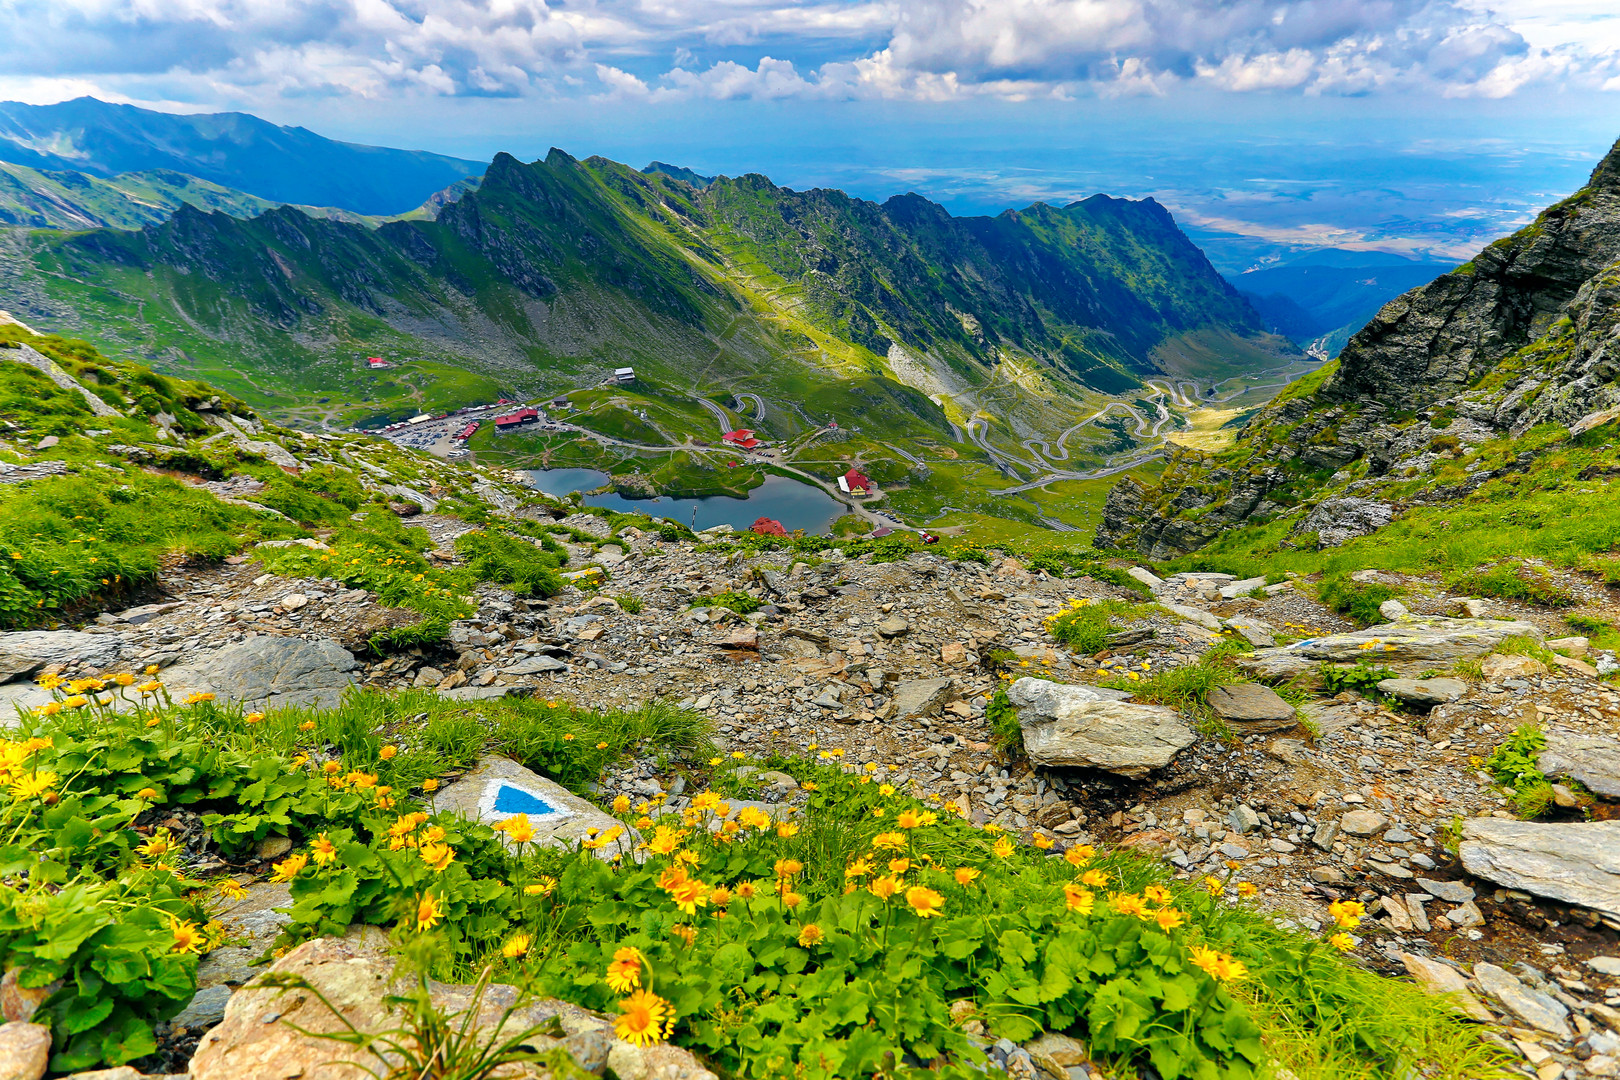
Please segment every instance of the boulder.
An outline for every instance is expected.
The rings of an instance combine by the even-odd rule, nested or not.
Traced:
[[[8,682],[30,676],[47,666],[77,662],[89,670],[103,669],[116,663],[120,656],[124,642],[118,634],[89,634],[73,631],[19,631],[0,634],[0,682]]]
[[[1555,727],[1546,731],[1546,747],[1538,756],[1537,767],[1545,776],[1576,779],[1594,794],[1609,800],[1620,800],[1620,746],[1614,739],[1590,736],[1564,728]]]
[[[1241,683],[1232,685],[1216,687],[1207,694],[1207,703],[1216,714],[1242,734],[1272,732],[1292,728],[1297,722],[1296,709],[1267,686],[1256,683]]]
[[[1254,660],[1257,664],[1279,659],[1279,670],[1303,670],[1312,661],[1352,663],[1362,660],[1383,664],[1450,663],[1487,654],[1509,637],[1520,636],[1541,640],[1542,630],[1530,622],[1424,616],[1401,619],[1393,623],[1301,641],[1279,649],[1257,651]],[[1283,657],[1298,657],[1298,668],[1287,661]]]
[[[1381,680],[1377,685],[1378,691],[1418,708],[1431,708],[1458,699],[1467,692],[1467,684],[1460,680],[1449,678],[1415,679],[1406,678]]]
[[[509,675],[527,675],[548,673],[565,672],[569,670],[568,664],[558,658],[546,655],[532,655],[524,659],[502,669],[503,673]]]
[[[413,987],[396,975],[396,962],[384,953],[380,935],[357,935],[342,939],[324,938],[302,944],[273,964],[271,971],[301,977],[323,996],[330,1008],[308,990],[284,990],[248,985],[230,998],[221,1023],[204,1035],[190,1064],[189,1080],[289,1080],[313,1076],[325,1080],[373,1080],[385,1071],[378,1062],[322,1035],[349,1031],[376,1032],[398,1027],[401,1018],[385,1004],[387,995],[407,992]],[[490,984],[469,1027],[474,1030],[511,1035],[545,1025],[554,1033],[529,1036],[524,1043],[542,1052],[564,1046],[582,1067],[599,1075],[608,1067],[625,1080],[668,1077],[672,1080],[716,1080],[689,1052],[662,1043],[641,1050],[614,1038],[612,1019],[554,999],[523,1002],[519,989],[505,984]],[[472,1006],[472,986],[429,983],[431,1002],[448,1016],[466,1015]],[[531,1067],[510,1070],[513,1077],[545,1076]],[[503,1024],[502,1017],[508,1008],[515,1009]]]
[[[1316,533],[1319,547],[1339,546],[1354,538],[1368,534],[1386,525],[1392,520],[1394,511],[1390,505],[1370,499],[1351,497],[1325,499],[1303,517],[1292,531],[1296,534]]]
[[[1222,620],[1210,612],[1196,607],[1178,604],[1165,604],[1164,607],[1174,615],[1208,629],[1217,631],[1222,629]]]
[[[1248,644],[1257,648],[1270,648],[1276,645],[1274,635],[1275,627],[1262,620],[1244,616],[1236,616],[1226,620],[1226,626],[1239,634]]]
[[[1383,830],[1388,821],[1380,813],[1368,810],[1352,810],[1342,815],[1339,821],[1339,827],[1345,833],[1353,836],[1364,837],[1371,836]]]
[[[891,701],[893,708],[892,718],[900,720],[937,714],[943,705],[957,697],[953,681],[947,677],[934,679],[901,681],[896,685]]]
[[[1165,766],[1178,752],[1196,741],[1197,736],[1174,709],[1117,700],[1085,687],[1026,677],[1013,682],[1007,697],[1018,711],[1025,750],[1033,764],[1046,767],[1083,767],[1099,769],[1139,779],[1153,769]]]
[[[1404,952],[1396,954],[1410,975],[1418,984],[1431,993],[1447,997],[1472,1019],[1482,1022],[1491,1022],[1494,1018],[1470,991],[1466,977],[1460,972],[1444,963],[1414,954]]]
[[[1218,592],[1222,598],[1230,600],[1246,595],[1257,589],[1264,587],[1267,583],[1264,576],[1260,576],[1236,581],[1221,587]]]
[[[1155,593],[1164,586],[1165,582],[1150,571],[1140,566],[1134,566],[1126,570],[1127,575],[1146,586]]]
[[[1576,659],[1582,659],[1587,655],[1590,649],[1590,639],[1583,636],[1572,636],[1547,640],[1545,644],[1548,649]]]
[[[1474,977],[1485,992],[1496,999],[1511,1013],[1525,1024],[1561,1038],[1569,1038],[1568,1009],[1553,997],[1525,985],[1511,973],[1495,965],[1481,962],[1474,965]]]
[[[355,657],[332,640],[307,641],[293,637],[257,636],[199,658],[189,664],[169,669],[163,679],[171,695],[178,700],[190,692],[213,692],[226,701],[239,702],[252,709],[304,706],[330,709],[340,703],[343,691],[354,684]]]
[[[434,799],[435,810],[457,813],[491,825],[520,813],[526,815],[535,832],[531,845],[554,847],[571,847],[593,835],[618,827],[624,830],[617,840],[597,850],[598,857],[606,859],[618,854],[630,855],[639,837],[617,820],[552,781],[501,755],[487,755],[462,777],[440,790]],[[503,842],[512,842],[502,833]]]
[[[1473,818],[1465,821],[1459,853],[1464,868],[1471,874],[1506,887],[1620,916],[1620,820],[1568,823],[1541,823],[1494,818]]]
[[[46,1070],[52,1043],[51,1030],[45,1026],[22,1022],[7,1022],[0,1026],[0,1080],[39,1080]]]
[[[909,631],[910,625],[907,620],[899,616],[890,616],[877,624],[876,628],[879,634],[886,638],[893,638],[904,634]]]
[[[1510,679],[1519,679],[1546,674],[1548,670],[1546,665],[1528,656],[1495,654],[1485,657],[1481,664],[1481,673],[1484,679],[1491,682],[1498,682]]]

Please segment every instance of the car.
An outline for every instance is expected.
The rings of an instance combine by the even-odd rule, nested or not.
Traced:
[[[939,537],[926,532],[920,532],[919,536],[923,544],[929,545],[938,543]]]

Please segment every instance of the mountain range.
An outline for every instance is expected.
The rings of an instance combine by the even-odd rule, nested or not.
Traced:
[[[1048,434],[1070,424],[1099,396],[1131,391],[1158,372],[1222,376],[1272,366],[1297,355],[1216,272],[1159,203],[1096,196],[1061,208],[1040,204],[990,217],[957,218],[920,196],[903,194],[878,205],[829,190],[793,191],[759,176],[704,178],[661,164],[646,171],[554,150],[541,162],[498,155],[476,189],[442,201],[434,218],[371,224],[320,218],[283,206],[248,220],[183,205],[161,225],[69,233],[11,231],[0,259],[0,305],[46,329],[94,333],[107,349],[208,379],[264,406],[294,408],[325,392],[382,415],[512,393],[552,392],[631,364],[651,383],[699,393],[745,390],[764,397],[777,424],[801,425],[806,400],[868,416],[896,434],[947,436],[981,418],[1007,440]],[[356,371],[366,354],[412,361],[412,371],[383,387]]]
[[[433,194],[483,170],[484,163],[428,153],[355,144],[328,139],[300,127],[279,126],[245,113],[179,115],[83,97],[49,106],[0,101],[0,161],[34,170],[108,179],[131,173],[177,173],[274,204],[321,206],[367,215],[390,215],[409,212]]]

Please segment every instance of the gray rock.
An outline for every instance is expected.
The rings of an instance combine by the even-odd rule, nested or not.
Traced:
[[[1579,781],[1595,794],[1609,800],[1620,799],[1620,744],[1615,739],[1585,735],[1565,728],[1555,727],[1546,731],[1547,746],[1538,757],[1537,764],[1541,772],[1550,777],[1566,777]]]
[[[1398,957],[1414,980],[1429,992],[1450,997],[1470,1018],[1483,1022],[1491,1022],[1495,1018],[1473,995],[1463,974],[1446,964],[1410,953],[1399,953]]]
[[[525,696],[530,691],[525,687],[491,685],[493,686],[462,686],[438,691],[440,696],[449,700],[470,702],[475,701],[496,700],[509,696]]]
[[[1451,909],[1447,914],[1448,920],[1455,926],[1459,928],[1466,928],[1482,926],[1486,923],[1483,914],[1475,903],[1471,901]]]
[[[1611,978],[1620,979],[1620,957],[1606,956],[1593,956],[1585,961],[1587,967],[1594,971]]]
[[[1411,614],[1408,608],[1398,600],[1390,599],[1381,603],[1379,607],[1379,614],[1386,620],[1393,621]]]
[[[1259,814],[1246,804],[1239,804],[1232,809],[1228,816],[1228,824],[1232,830],[1241,834],[1245,834],[1252,831],[1260,826]]]
[[[501,670],[506,675],[524,675],[563,672],[569,670],[568,665],[555,657],[544,655],[533,655]]]
[[[1388,524],[1393,519],[1393,508],[1387,504],[1369,499],[1354,497],[1327,498],[1305,515],[1293,530],[1295,534],[1317,533],[1319,547],[1339,546],[1354,538],[1368,534]]]
[[[1008,690],[1008,698],[1018,711],[1026,752],[1033,764],[1046,767],[1090,767],[1138,779],[1165,765],[1181,750],[1195,742],[1197,737],[1174,709],[1119,701],[1094,693],[1090,687],[1067,685],[1027,677],[1016,680]]]
[[[876,628],[879,634],[886,638],[893,638],[904,634],[910,630],[910,623],[905,619],[898,616],[891,616],[878,623]]]
[[[935,715],[943,706],[957,697],[953,681],[949,677],[923,680],[910,680],[897,683],[891,700],[894,720]]]
[[[1219,631],[1222,627],[1222,620],[1210,612],[1203,609],[1186,605],[1169,603],[1162,605],[1173,614],[1181,618],[1214,631]]]
[[[1486,993],[1495,998],[1511,1013],[1527,1025],[1562,1038],[1569,1038],[1570,1032],[1567,1021],[1568,1009],[1551,996],[1525,986],[1509,972],[1492,964],[1481,962],[1475,964],[1473,971],[1475,979]]]
[[[1125,571],[1129,576],[1147,586],[1156,593],[1165,584],[1164,580],[1142,567],[1134,566]]]
[[[164,675],[169,691],[177,700],[189,692],[213,692],[223,700],[243,703],[245,707],[259,709],[299,706],[330,708],[337,706],[345,689],[354,684],[354,656],[332,640],[306,641],[292,637],[258,636],[217,651],[180,667],[172,668]]]
[[[1235,581],[1220,588],[1219,593],[1222,598],[1230,600],[1247,594],[1266,585],[1266,579],[1262,576]]]
[[[233,936],[250,940],[254,954],[261,953],[291,920],[285,909],[290,909],[293,903],[289,884],[261,881],[248,885],[242,900],[220,912],[219,918]]]
[[[1620,820],[1572,823],[1541,823],[1493,818],[1475,818],[1465,821],[1459,853],[1464,868],[1471,874],[1510,888],[1620,916]]]
[[[181,606],[180,602],[162,602],[135,607],[116,613],[115,620],[131,625],[140,625]]]
[[[1531,622],[1422,616],[1354,631],[1305,640],[1278,650],[1263,650],[1256,653],[1256,660],[1267,659],[1278,653],[1292,654],[1306,661],[1354,662],[1367,660],[1384,663],[1447,663],[1485,655],[1508,637],[1523,636],[1540,640],[1544,633]]]
[[[1473,901],[1476,896],[1475,890],[1465,884],[1455,881],[1443,881],[1426,878],[1417,878],[1416,883],[1428,894],[1439,899],[1459,904]]]
[[[618,839],[595,851],[599,858],[607,859],[619,854],[630,856],[640,837],[621,823],[559,785],[501,755],[488,755],[466,774],[441,790],[433,799],[436,810],[455,812],[490,825],[524,813],[534,830],[533,845],[569,848],[588,838],[593,830],[600,834],[616,827],[622,828]],[[512,844],[503,832],[503,843]]]
[[[1431,708],[1458,699],[1467,692],[1467,684],[1460,680],[1451,678],[1413,679],[1405,678],[1381,680],[1376,686],[1380,692],[1397,698],[1410,705],[1420,708]]]
[[[188,1028],[209,1027],[220,1022],[233,992],[229,986],[216,985],[199,990],[188,1005],[170,1021],[171,1026]]]
[[[1339,826],[1342,831],[1354,836],[1367,837],[1379,832],[1385,828],[1388,819],[1376,812],[1362,809],[1349,811],[1340,817]]]
[[[1330,851],[1338,835],[1340,826],[1337,820],[1319,822],[1312,835],[1311,842],[1314,846],[1323,851]]]
[[[89,634],[73,631],[18,631],[0,634],[0,682],[7,682],[26,677],[49,665],[77,662],[90,669],[101,669],[113,664],[120,658],[124,642],[118,634]]]
[[[1209,692],[1206,700],[1216,714],[1244,733],[1279,731],[1293,727],[1297,722],[1295,708],[1269,688],[1257,683],[1240,683],[1217,687]]]
[[[1275,646],[1274,627],[1262,620],[1241,616],[1226,619],[1226,626],[1235,631],[1249,644],[1257,648],[1270,648]]]

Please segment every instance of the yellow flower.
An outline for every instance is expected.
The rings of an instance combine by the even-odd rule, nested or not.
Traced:
[[[1247,973],[1245,965],[1233,958],[1210,948],[1194,945],[1189,950],[1192,963],[1220,981],[1233,980],[1243,978]]]
[[[746,756],[745,752],[739,751],[733,751],[730,756],[736,760],[745,760]]]
[[[338,856],[335,846],[329,838],[323,831],[312,844],[312,857],[317,865],[324,866],[336,860]]]
[[[737,885],[736,890],[736,895],[745,901],[754,899],[757,889],[753,882],[742,882]]]
[[[136,848],[138,852],[149,857],[159,857],[174,850],[176,846],[168,829],[158,829],[151,838]]]
[[[871,872],[872,866],[865,858],[858,858],[846,867],[844,875],[847,879],[865,876]]]
[[[1224,885],[1221,880],[1213,876],[1207,876],[1204,880],[1204,886],[1211,897],[1218,897],[1222,895],[1224,891]]]
[[[443,918],[443,910],[437,897],[430,892],[425,892],[419,901],[417,909],[415,922],[417,931],[424,931],[431,928]]]
[[[148,801],[154,801],[160,798],[159,792],[155,789],[150,787],[145,787],[136,793],[136,798]]]
[[[526,814],[519,813],[507,818],[499,823],[502,829],[513,842],[521,844],[530,842],[534,835],[533,827]]]
[[[62,703],[65,708],[74,709],[81,708],[89,704],[88,700],[83,694],[76,694],[65,699]]]
[[[732,894],[729,888],[724,886],[720,886],[713,889],[710,895],[711,902],[718,906],[723,906],[729,903],[732,898]]]
[[[1185,923],[1185,916],[1175,908],[1165,907],[1157,911],[1154,917],[1160,929],[1167,932]]]
[[[613,811],[618,814],[623,814],[629,811],[630,807],[630,799],[625,795],[621,794],[615,798],[612,805]]]
[[[397,747],[393,745],[383,745],[379,751],[379,758],[384,761],[391,760],[397,755],[398,751]]]
[[[430,793],[436,791],[439,786],[439,780],[430,778],[423,781],[422,786],[423,791]]]
[[[1071,882],[1064,885],[1065,904],[1067,909],[1082,914],[1091,914],[1094,904],[1094,893]]]
[[[1254,895],[1258,892],[1258,888],[1254,883],[1245,881],[1237,884],[1236,889],[1239,895],[1243,897],[1249,897]]]
[[[1042,833],[1037,832],[1033,834],[1032,841],[1033,845],[1041,850],[1048,850],[1053,846],[1054,842],[1051,838]]]
[[[1170,891],[1162,886],[1154,884],[1146,886],[1143,890],[1144,897],[1150,902],[1161,905],[1169,903],[1172,899]]]
[[[118,673],[113,677],[113,681],[119,686],[124,687],[128,687],[134,684],[136,678],[132,673]]]
[[[151,680],[136,687],[142,695],[148,695],[156,693],[161,687],[161,683],[156,680]]]
[[[299,730],[303,732],[307,732],[315,730],[316,725],[314,721],[305,721],[299,725]]]
[[[186,697],[182,703],[186,705],[194,705],[214,701],[216,698],[216,694],[209,692],[194,692]]]
[[[180,920],[171,914],[169,920],[169,928],[174,940],[170,951],[178,953],[197,953],[206,945],[205,935],[194,922]]]
[[[673,1009],[665,1000],[645,990],[639,990],[619,1003],[620,1015],[615,1022],[614,1031],[618,1038],[639,1047],[645,1047],[665,1040],[673,1030],[674,1020]]]
[[[943,906],[944,899],[940,893],[922,886],[912,886],[905,894],[907,903],[920,918],[927,919],[939,914]]]
[[[635,947],[627,946],[617,949],[608,967],[606,975],[606,981],[613,992],[623,994],[640,986],[641,971],[644,961],[643,955]]]
[[[1110,881],[1109,875],[1102,870],[1092,869],[1085,872],[1081,878],[1082,885],[1092,888],[1098,888],[1105,887]]]
[[[526,955],[530,947],[531,939],[527,933],[520,932],[515,934],[503,945],[502,952],[507,959],[515,959]]]
[[[813,923],[804,925],[801,929],[797,939],[800,946],[808,948],[821,943],[824,939],[825,935],[819,926]]]
[[[437,873],[443,873],[455,859],[455,851],[450,845],[441,843],[425,843],[419,847],[419,858]]]
[[[1341,931],[1327,938],[1329,944],[1340,951],[1347,952],[1355,948],[1355,940],[1349,933]]]
[[[776,878],[790,878],[802,872],[804,866],[798,860],[789,858],[777,860],[773,867]]]
[[[896,789],[891,784],[885,783],[879,786],[879,793],[883,796],[890,796],[894,794]]]
[[[294,879],[308,864],[308,856],[301,853],[297,853],[276,864],[271,880],[277,882],[288,882]]]
[[[868,887],[869,891],[880,899],[887,900],[895,894],[899,887],[899,881],[891,876],[884,876],[875,879]]]
[[[688,948],[692,946],[697,935],[696,927],[686,924],[678,924],[670,928],[670,933],[674,936],[680,938]]]
[[[1016,846],[1009,837],[1001,836],[992,847],[992,851],[998,858],[1006,859],[1012,856],[1016,850]]]
[[[1121,914],[1131,915],[1141,919],[1147,918],[1148,914],[1145,902],[1141,897],[1130,893],[1122,893],[1111,896],[1110,901],[1115,910]]]
[[[525,886],[524,891],[526,895],[535,895],[548,896],[553,891],[557,884],[554,878],[547,876],[543,876],[534,883]]]
[[[647,842],[647,849],[655,854],[665,855],[672,854],[680,845],[685,833],[660,824],[651,840]]]
[[[703,883],[695,879],[686,879],[675,884],[668,891],[677,908],[685,914],[694,915],[698,907],[706,907],[708,903],[708,887]]]
[[[246,894],[245,887],[230,877],[224,877],[216,880],[213,887],[220,896],[227,900],[234,901],[239,901],[245,898]]]
[[[1357,901],[1336,901],[1329,905],[1330,914],[1342,929],[1354,929],[1365,915],[1365,906]]]
[[[964,866],[957,868],[954,872],[954,877],[957,884],[965,887],[970,885],[982,874],[979,870],[969,867]]]
[[[800,830],[800,826],[796,823],[790,822],[783,822],[777,826],[776,832],[779,837],[785,839],[790,839],[798,834]]]

